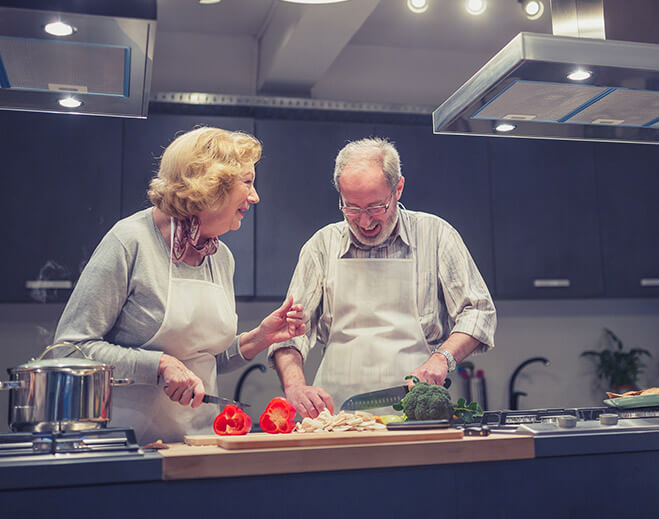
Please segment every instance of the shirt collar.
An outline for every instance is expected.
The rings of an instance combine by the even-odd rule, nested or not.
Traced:
[[[343,257],[347,253],[351,246],[359,249],[366,250],[376,248],[388,247],[392,243],[399,237],[404,244],[410,247],[411,245],[409,237],[409,219],[406,210],[402,204],[398,203],[398,220],[391,235],[381,244],[374,247],[366,246],[359,243],[354,239],[348,223],[344,220],[345,226],[342,238],[339,257]]]

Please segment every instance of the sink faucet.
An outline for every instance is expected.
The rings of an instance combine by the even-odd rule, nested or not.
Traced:
[[[519,396],[527,396],[527,393],[519,391],[514,391],[514,384],[516,378],[524,367],[532,363],[537,362],[542,362],[546,367],[550,364],[549,360],[543,357],[534,357],[526,360],[521,363],[514,371],[510,379],[509,386],[509,410],[518,410],[518,402]]]
[[[234,395],[234,400],[240,403],[240,396],[243,384],[246,378],[252,370],[258,369],[262,372],[266,372],[266,366],[262,364],[258,363],[250,366],[246,368],[239,378],[235,388]]]

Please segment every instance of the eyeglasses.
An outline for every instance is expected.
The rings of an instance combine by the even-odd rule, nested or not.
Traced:
[[[339,209],[347,216],[360,216],[362,212],[366,212],[370,216],[379,216],[385,214],[392,202],[394,192],[392,192],[387,203],[384,205],[374,206],[370,206],[366,208],[362,208],[351,206],[345,206],[341,197],[339,199]]]

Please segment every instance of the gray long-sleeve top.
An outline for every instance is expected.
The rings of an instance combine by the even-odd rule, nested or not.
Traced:
[[[136,213],[116,223],[99,244],[82,273],[60,319],[55,335],[56,342],[68,342],[76,344],[93,359],[115,366],[113,377],[129,378],[140,384],[157,384],[157,368],[163,352],[141,348],[159,329],[163,320],[167,298],[170,260],[168,247],[152,217],[153,207]],[[221,241],[215,255],[206,257],[201,265],[195,267],[183,263],[173,264],[172,277],[216,281],[223,287],[231,287],[230,301],[234,300],[233,286],[234,260],[228,248]],[[237,336],[229,349],[216,356],[218,372],[230,371],[246,365],[250,362],[240,355]]]

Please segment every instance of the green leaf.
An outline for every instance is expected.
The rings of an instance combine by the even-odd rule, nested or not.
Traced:
[[[418,384],[420,382],[417,376],[409,375],[405,377],[405,381],[406,380],[412,379],[414,384]]]
[[[401,403],[397,403],[392,405],[393,409],[399,411],[403,409],[403,407]]]
[[[458,408],[462,408],[465,406],[466,402],[465,398],[459,398],[457,402],[457,406]]]

